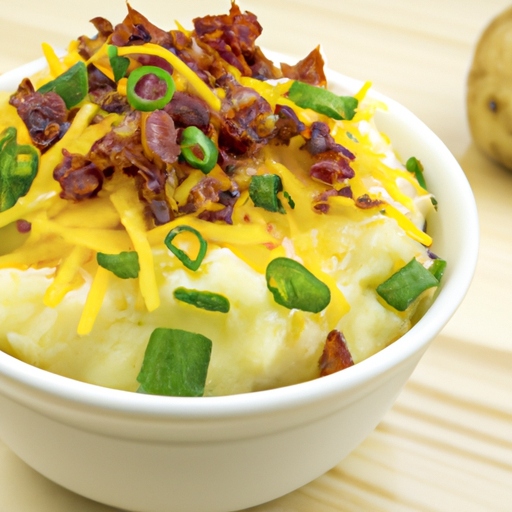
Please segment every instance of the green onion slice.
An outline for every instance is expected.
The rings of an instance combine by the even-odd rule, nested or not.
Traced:
[[[295,207],[295,203],[292,198],[289,194],[288,192],[284,191],[283,194],[284,196],[287,200],[291,209],[294,209]]]
[[[439,286],[439,280],[428,270],[414,258],[410,262],[377,287],[376,291],[389,305],[399,311],[405,311],[414,300],[422,293],[429,288]]]
[[[16,204],[19,198],[25,196],[28,192],[37,174],[39,161],[39,155],[36,149],[30,145],[17,145],[17,130],[13,127],[9,127],[0,134],[0,212],[10,209]]]
[[[68,109],[72,108],[83,100],[88,93],[88,76],[85,62],[79,61],[65,72],[52,81],[44,85],[37,90],[41,93],[52,92],[57,93],[64,101]]]
[[[170,396],[197,397],[204,394],[207,372],[211,355],[212,341],[203,335],[182,330],[162,328],[157,328],[152,333],[146,349],[143,362],[137,380],[141,385],[138,391],[142,393]]]
[[[115,274],[118,277],[122,279],[137,278],[140,270],[139,260],[137,252],[132,251],[130,252],[122,252],[118,254],[107,254],[99,252],[97,254],[97,261],[99,265]]]
[[[266,210],[272,212],[286,213],[280,200],[278,199],[277,194],[283,190],[281,179],[278,175],[272,174],[266,174],[264,175],[256,175],[252,177],[249,187],[249,194],[255,206],[264,208]]]
[[[184,266],[193,271],[196,271],[200,266],[206,254],[207,248],[207,243],[199,232],[195,229],[186,225],[182,225],[174,228],[169,232],[164,241],[165,244],[172,253],[182,262]],[[184,231],[190,232],[195,235],[199,240],[200,246],[198,254],[195,260],[193,260],[183,251],[174,245],[172,243],[175,237]]]
[[[428,269],[439,282],[440,282],[444,273],[447,263],[446,261],[440,258],[438,258],[433,261],[432,265]]]
[[[302,108],[308,108],[337,120],[352,120],[359,102],[356,98],[349,96],[338,96],[330,91],[298,81],[294,81],[289,91],[289,99]]]
[[[198,308],[216,312],[228,313],[230,309],[230,301],[223,295],[207,291],[201,291],[179,287],[173,293],[175,298],[180,301],[190,304]]]
[[[414,174],[419,184],[423,189],[428,190],[424,177],[423,171],[424,171],[423,165],[421,163],[417,158],[413,156],[408,159],[406,163],[406,168],[410,173]],[[432,197],[431,200],[433,205],[436,206],[437,202],[435,198]]]
[[[124,77],[127,71],[130,64],[130,60],[125,57],[118,57],[118,50],[117,46],[113,45],[108,45],[107,51],[110,63],[114,76],[114,81],[117,82]]]
[[[176,89],[174,81],[171,75],[164,69],[154,66],[141,66],[131,72],[128,78],[126,91],[129,104],[137,110],[146,112],[164,108],[171,100]],[[161,96],[153,99],[141,97],[137,91],[137,85],[142,78],[148,77],[153,74],[159,81],[165,82],[165,93]]]
[[[331,297],[329,288],[302,265],[294,260],[284,257],[280,257],[271,261],[267,267],[266,272],[267,287],[273,295],[275,302],[289,309],[298,309],[310,312],[317,313],[325,309],[330,302]]]
[[[202,171],[204,174],[208,174],[216,165],[218,157],[218,150],[214,142],[209,138],[198,128],[194,126],[190,126],[183,130],[181,145],[182,150],[181,155],[189,165]]]
[[[427,190],[426,182],[425,182],[423,174],[423,167],[421,163],[417,158],[413,156],[408,159],[406,163],[406,168],[410,173],[414,174],[419,184],[423,189]]]

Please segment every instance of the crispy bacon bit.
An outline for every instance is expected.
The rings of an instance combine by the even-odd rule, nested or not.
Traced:
[[[162,160],[162,162],[169,164],[176,162],[181,151],[181,147],[177,142],[177,132],[172,118],[164,110],[156,110],[147,117],[145,124],[145,135],[146,143],[150,150]]]
[[[100,105],[102,109],[109,113],[113,113],[120,114],[128,112],[131,108],[126,97],[118,93],[116,83],[106,76],[97,68],[91,64],[88,68],[89,96],[92,102]]]
[[[324,214],[328,213],[329,209],[329,204],[327,204],[328,198],[336,196],[340,197],[344,197],[353,198],[352,190],[350,186],[347,186],[339,190],[333,189],[327,190],[318,195],[315,200],[319,204],[315,204],[314,209]]]
[[[369,209],[377,207],[382,205],[386,203],[385,202],[381,200],[377,199],[371,199],[369,195],[368,194],[364,194],[355,199],[355,204],[358,208],[363,209]]]
[[[206,210],[200,213],[198,216],[199,219],[211,222],[221,221],[230,225],[234,224],[232,220],[233,207],[227,206],[221,210],[209,211],[211,210]]]
[[[158,67],[166,71],[172,75],[173,71],[171,64],[161,57],[155,55],[139,54],[134,54],[129,56],[144,66],[153,66]]]
[[[60,197],[64,199],[78,201],[89,198],[95,197],[101,189],[103,182],[103,174],[92,162],[82,155],[69,153],[65,148],[62,151],[64,157],[62,161],[54,170],[53,175],[54,179],[60,183],[62,190]]]
[[[347,343],[342,333],[337,330],[332,330],[327,337],[323,352],[319,361],[320,371],[320,376],[326,376],[348,368],[354,364],[353,360],[347,346]]]
[[[343,154],[347,158],[354,161],[355,157],[348,149],[337,143],[331,135],[329,126],[323,122],[314,122],[310,128],[311,137],[306,143],[304,147],[310,154],[314,156],[328,151],[332,151]]]
[[[172,100],[163,109],[169,114],[178,128],[185,128],[191,126],[196,126],[204,131],[208,128],[210,121],[210,114],[207,104],[200,98],[185,92],[176,91],[173,96]]]
[[[264,144],[273,137],[275,126],[275,117],[269,103],[253,89],[241,86],[231,77],[226,76],[220,81],[220,85],[226,90],[226,97],[223,103],[221,125],[219,136],[219,148],[222,157],[222,151],[232,155],[244,155],[249,158]]]
[[[136,95],[144,99],[151,100],[155,100],[161,98],[166,94],[168,87],[166,81],[160,78],[152,73],[148,73],[140,78],[134,87]]]
[[[126,97],[120,94],[116,90],[105,95],[100,103],[101,108],[108,113],[112,113],[119,114],[127,113],[131,108]]]
[[[18,232],[22,234],[30,233],[32,225],[30,222],[21,219],[16,221],[16,227]]]
[[[201,213],[198,217],[203,220],[206,220],[210,222],[221,221],[231,225],[233,225],[232,216],[234,205],[240,196],[239,190],[234,190],[232,191],[221,191],[218,195],[218,203],[223,204],[226,208],[215,211],[209,211],[207,210]]]
[[[248,63],[251,69],[252,73],[252,77],[260,80],[277,79],[282,78],[282,74],[281,70],[276,67],[271,60],[266,57],[263,53],[260,47],[256,46],[254,53],[250,59],[248,59]]]
[[[170,34],[152,24],[151,22],[140,13],[134,9],[127,3],[128,10],[128,14],[121,24],[116,26],[112,35],[111,43],[117,46],[136,45],[150,42],[167,48],[171,48],[174,40]]]
[[[162,194],[164,190],[166,177],[163,171],[156,165],[148,160],[143,154],[138,151],[135,153],[129,148],[125,148],[124,155],[137,170],[139,175],[143,177],[145,184],[146,191],[142,190],[147,200],[152,199],[155,195],[158,196]]]
[[[281,62],[281,68],[282,72],[285,77],[313,85],[324,87],[327,85],[327,81],[324,71],[324,62],[320,50],[320,45],[310,53],[310,54],[293,66]]]
[[[254,14],[247,12],[242,14],[239,7],[233,1],[229,15],[207,16],[193,20],[196,35],[199,40],[213,48],[227,62],[238,69],[244,76],[254,76],[249,63],[253,63],[257,60],[255,41],[262,32],[262,28]]]
[[[98,29],[98,33],[94,38],[90,38],[84,35],[78,38],[79,45],[78,46],[78,51],[81,57],[82,57],[86,60],[90,59],[91,56],[96,53],[101,46],[106,42],[108,38],[113,32],[113,26],[109,21],[101,17],[96,17],[89,21]]]
[[[207,176],[201,180],[198,184],[191,189],[187,203],[191,203],[194,207],[194,211],[203,206],[209,202],[216,203],[219,201],[219,193],[222,187],[220,181],[212,177]]]
[[[148,205],[156,226],[166,224],[172,220],[173,220],[174,216],[166,200],[164,199],[150,199]]]
[[[34,92],[34,88],[28,79],[24,79],[20,85],[17,92],[10,98],[10,104],[14,106],[17,110],[18,114],[25,124],[28,130],[34,145],[43,151],[49,148],[62,137],[69,127],[69,123],[67,123],[67,108],[62,98],[57,94],[53,92],[49,92],[42,94],[38,92]]]
[[[333,153],[333,158],[328,160],[321,160],[312,165],[310,169],[310,175],[312,178],[327,184],[333,185],[337,182],[343,183],[344,180],[353,178],[355,174],[348,162],[344,157]]]
[[[292,107],[276,104],[275,113],[278,117],[276,124],[276,128],[275,141],[289,146],[289,143],[291,138],[299,134],[305,130],[305,126],[298,118]]]
[[[121,173],[124,168],[128,168],[132,165],[130,160],[125,154],[126,148],[133,148],[133,152],[142,152],[140,129],[140,112],[135,111],[126,115],[119,125],[115,127],[102,138],[94,143],[89,153],[89,157],[96,166],[103,171],[109,168],[113,168]]]

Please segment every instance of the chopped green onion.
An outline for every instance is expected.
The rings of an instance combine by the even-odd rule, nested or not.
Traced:
[[[274,174],[266,174],[264,175],[256,175],[252,177],[249,187],[249,194],[255,206],[264,208],[266,210],[272,212],[286,213],[277,195],[283,189],[281,180],[279,176]]]
[[[421,163],[417,158],[413,156],[408,159],[406,163],[406,168],[410,173],[414,174],[419,184],[423,189],[427,190],[426,182],[425,182],[423,174],[423,167]]]
[[[146,349],[143,362],[137,380],[141,385],[138,391],[142,393],[169,396],[178,396],[195,397],[204,395],[207,372],[211,355],[212,344],[211,340],[203,335],[182,330],[174,329],[158,328],[153,331]]]
[[[406,163],[406,168],[410,173],[414,174],[418,183],[423,189],[428,190],[424,177],[423,170],[423,166],[419,160],[415,157],[410,157]],[[432,197],[431,200],[433,205],[436,206],[437,202],[435,198]]]
[[[338,96],[330,91],[298,81],[294,81],[289,91],[289,99],[302,108],[308,108],[337,120],[352,120],[359,102],[356,98],[349,96]]]
[[[117,46],[113,45],[108,45],[107,51],[110,63],[114,76],[114,81],[117,82],[124,77],[127,71],[130,64],[130,60],[125,57],[118,57],[118,51]]]
[[[195,229],[186,225],[182,225],[174,228],[167,235],[164,242],[170,251],[182,262],[184,266],[193,271],[197,270],[201,264],[206,254],[207,248],[207,243],[199,232]],[[177,235],[184,231],[190,232],[195,235],[199,240],[200,246],[198,254],[195,260],[193,260],[183,251],[171,243]]]
[[[10,209],[16,204],[19,198],[27,194],[38,171],[39,157],[37,150],[33,146],[27,145],[17,145],[17,130],[13,127],[9,127],[0,134],[0,212]]]
[[[164,69],[154,66],[141,66],[131,72],[128,78],[126,91],[128,102],[134,109],[146,112],[164,108],[171,100],[176,89],[174,81],[171,75]],[[136,89],[139,81],[149,75],[154,75],[160,81],[164,81],[166,89],[163,95],[155,99],[144,98],[137,93]]]
[[[132,251],[130,252],[122,252],[118,254],[107,254],[99,252],[97,254],[97,261],[99,265],[115,274],[118,277],[122,279],[137,278],[140,270],[139,260],[137,252]]]
[[[83,100],[88,93],[88,76],[85,62],[79,61],[65,72],[52,81],[45,84],[37,90],[41,93],[54,92],[60,96],[64,101],[68,109],[72,108]]]
[[[266,272],[267,287],[273,295],[275,302],[289,309],[298,309],[310,312],[317,313],[325,309],[330,302],[331,297],[329,288],[302,265],[294,260],[284,257],[280,257],[271,261],[267,267]]]
[[[439,282],[440,282],[446,268],[447,263],[444,259],[438,258],[433,261],[432,265],[428,269]]]
[[[292,198],[289,194],[288,192],[284,191],[283,194],[284,196],[287,200],[291,209],[294,209],[295,207],[295,203]]]
[[[180,301],[185,302],[199,308],[211,311],[226,313],[230,311],[230,301],[223,295],[207,291],[200,291],[192,289],[187,289],[183,287],[178,287],[173,293],[175,298]]]
[[[218,157],[218,150],[214,142],[209,138],[198,128],[194,126],[190,126],[184,129],[182,135],[181,147],[182,151],[181,155],[189,165],[200,170],[207,175],[216,165]],[[200,152],[201,157],[196,154]]]
[[[376,291],[389,305],[399,311],[405,311],[414,300],[422,293],[429,288],[439,286],[439,280],[414,258],[410,262],[393,275],[383,283],[377,287]]]

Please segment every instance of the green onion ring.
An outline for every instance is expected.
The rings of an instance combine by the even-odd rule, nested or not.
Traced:
[[[127,83],[127,98],[130,105],[137,110],[147,112],[161,109],[170,102],[176,89],[174,81],[171,75],[164,69],[154,66],[141,66],[130,73]],[[161,97],[153,100],[144,98],[138,95],[135,90],[136,86],[141,79],[147,75],[154,75],[159,79],[165,81],[167,88],[166,93]]]
[[[197,270],[201,264],[206,254],[207,248],[207,243],[199,232],[195,229],[186,225],[182,225],[174,228],[169,232],[164,241],[164,242],[167,247],[183,264],[187,268],[193,271]],[[183,251],[171,243],[177,235],[183,231],[187,231],[195,235],[199,239],[200,246],[198,254],[195,260],[193,260]]]
[[[181,145],[182,151],[181,155],[189,165],[200,170],[205,174],[207,174],[216,166],[218,155],[218,150],[213,141],[209,138],[198,128],[194,126],[188,126],[183,132]],[[203,159],[198,158],[194,153],[193,148],[198,145],[203,155]]]

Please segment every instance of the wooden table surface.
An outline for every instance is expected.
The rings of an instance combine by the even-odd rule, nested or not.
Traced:
[[[300,58],[321,42],[331,68],[359,79],[372,81],[375,89],[403,103],[436,132],[460,162],[475,192],[481,224],[481,251],[476,276],[464,303],[430,348],[396,402],[377,428],[356,450],[325,475],[287,496],[250,510],[254,512],[415,511],[476,511],[489,512],[512,511],[512,173],[490,162],[473,146],[467,125],[465,107],[465,82],[476,42],[487,23],[510,3],[505,0],[431,0],[427,2],[404,0],[360,0],[353,2],[298,0],[239,0],[241,8],[257,14],[264,28],[260,45]],[[0,73],[41,56],[41,41],[62,47],[77,36],[96,32],[87,20],[100,15],[118,24],[127,12],[124,1],[77,0],[0,0]],[[21,461],[0,440],[0,512],[105,512],[115,510],[70,493],[40,476]],[[145,1],[132,0],[131,4],[162,28],[173,29],[176,18],[188,29],[194,16],[227,12],[230,0]]]

